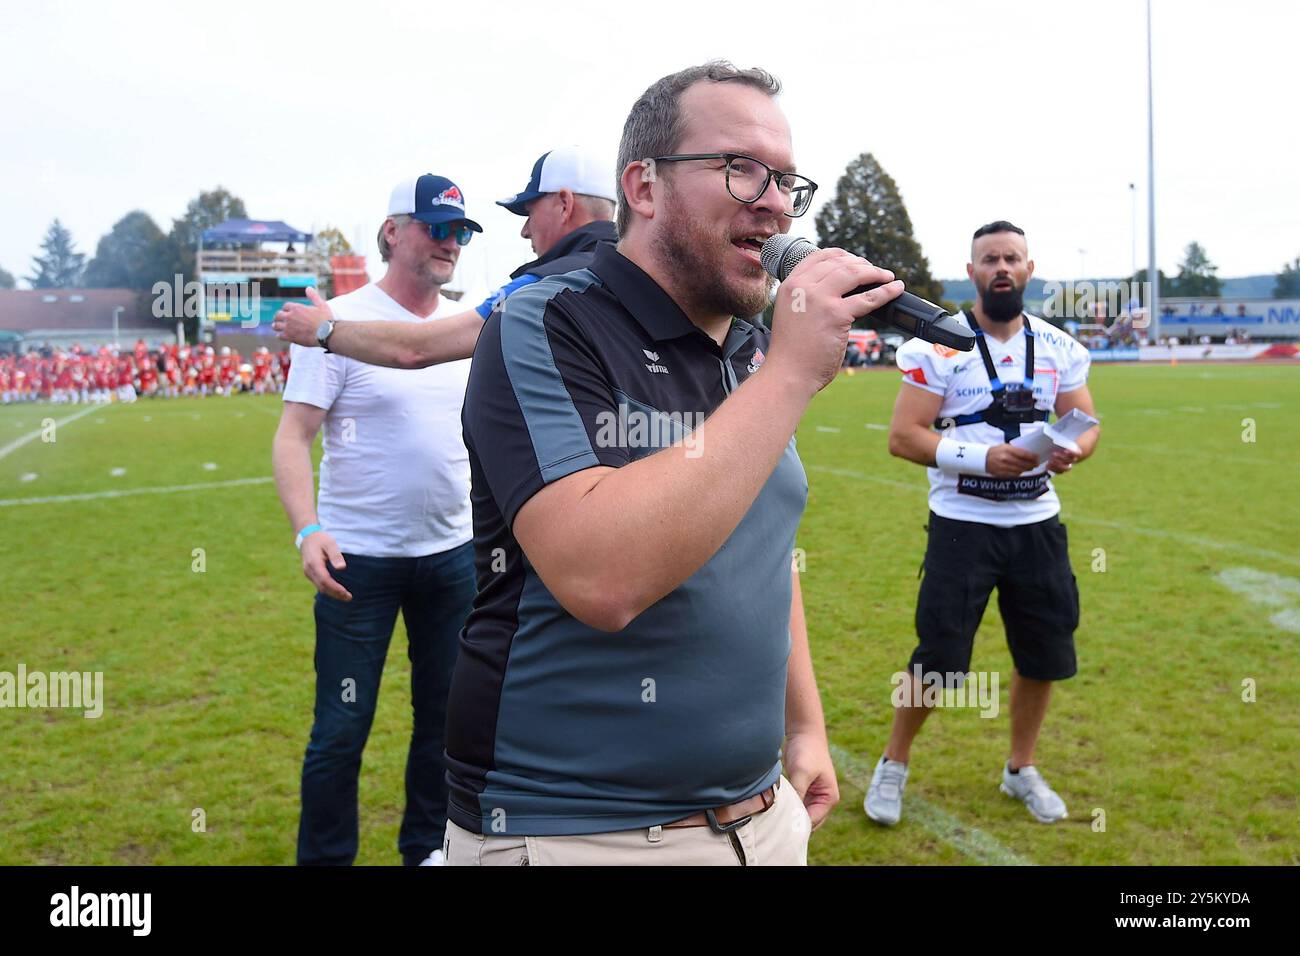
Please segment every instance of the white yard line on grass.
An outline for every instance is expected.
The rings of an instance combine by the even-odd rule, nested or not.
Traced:
[[[1213,538],[1207,536],[1143,527],[1124,522],[1116,522],[1084,516],[1072,511],[1067,514],[1063,512],[1062,519],[1068,522],[1096,525],[1125,532],[1165,539],[1200,548],[1213,548],[1234,551],[1264,559],[1300,566],[1300,555],[1272,550]],[[826,473],[913,491],[924,490],[924,485],[910,483],[872,476],[852,470],[813,465],[806,465],[806,470],[815,473]]]
[[[44,428],[40,428],[28,433],[0,448],[0,460],[5,458],[14,451],[42,435]],[[101,412],[105,410],[105,406],[96,405],[87,407],[69,416],[55,421],[55,427],[70,423],[93,412]]]
[[[1110,529],[1169,540],[1197,548],[1211,548],[1235,551],[1263,559],[1296,565],[1300,565],[1300,555],[1271,550],[1200,535],[1137,526],[1124,522],[1115,522],[1102,519],[1083,516],[1073,512],[1067,514],[1063,512],[1061,517],[1069,523],[1079,523],[1096,525]]]
[[[811,472],[829,474],[887,486],[909,491],[924,491],[928,486],[922,482],[908,482],[869,475],[858,471],[818,465],[805,465],[806,470]]]
[[[1103,444],[1106,449],[1115,448],[1141,452],[1145,454],[1153,453],[1177,456],[1181,458],[1192,458],[1220,463],[1262,465],[1289,466],[1292,462],[1257,456],[1251,446],[1243,443],[1240,452],[1234,447],[1230,453],[1226,450],[1219,453],[1203,452],[1181,448],[1168,448],[1141,444],[1117,442],[1108,440]]]
[[[904,818],[918,823],[937,838],[971,859],[986,865],[1013,866],[1030,866],[1034,863],[1004,846],[984,831],[966,825],[948,812],[912,793],[907,793],[904,800]],[[840,746],[831,743],[830,751],[842,777],[865,793],[869,787],[873,771],[871,766]]]
[[[1270,617],[1270,622],[1279,628],[1300,634],[1300,580],[1244,567],[1233,567],[1221,570],[1216,576],[1220,583],[1237,593],[1269,610],[1280,609]]]
[[[269,484],[275,480],[272,476],[235,479],[218,482],[211,482],[182,485],[138,488],[52,496],[0,499],[0,507],[61,503],[116,498],[139,495],[179,493],[242,486]]]

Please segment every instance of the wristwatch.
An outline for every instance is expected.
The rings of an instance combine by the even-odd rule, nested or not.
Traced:
[[[320,347],[326,352],[330,352],[328,345],[329,339],[333,333],[335,327],[335,323],[333,319],[327,319],[317,327],[316,334],[316,339]]]

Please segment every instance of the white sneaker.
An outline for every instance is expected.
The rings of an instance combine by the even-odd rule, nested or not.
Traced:
[[[907,763],[889,760],[882,756],[875,769],[864,803],[864,808],[868,817],[879,824],[887,826],[895,825],[901,817],[901,801],[908,773]]]
[[[444,853],[442,849],[434,849],[427,858],[418,864],[420,866],[445,866],[446,864]]]
[[[1004,765],[1003,779],[1000,788],[1002,793],[1020,800],[1024,803],[1033,817],[1040,823],[1051,823],[1067,817],[1067,809],[1062,799],[1048,785],[1037,769],[1031,765],[1023,766],[1016,774],[1010,773],[1009,764]]]

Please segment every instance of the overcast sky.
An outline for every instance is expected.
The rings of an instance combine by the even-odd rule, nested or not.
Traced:
[[[571,141],[614,153],[628,107],[651,81],[715,56],[764,67],[780,76],[799,169],[819,183],[819,206],[853,157],[870,150],[897,182],[936,277],[964,276],[971,231],[982,222],[1005,217],[1025,227],[1040,277],[1127,275],[1132,266],[1132,192],[1137,184],[1139,265],[1146,265],[1146,107],[1145,6],[1142,0],[1049,0],[985,3],[924,0],[842,3],[655,0],[644,4],[561,2],[173,2],[167,3],[29,2],[6,15],[0,51],[5,106],[0,153],[0,266],[22,278],[50,220],[59,216],[86,254],[125,212],[143,208],[165,231],[199,190],[221,184],[243,198],[252,218],[282,219],[303,230],[336,224],[378,265],[373,239],[394,181],[429,170],[454,178],[486,232],[464,250],[458,285],[484,290],[532,256],[517,219],[492,202],[523,187],[538,154]],[[1296,52],[1300,4],[1258,1],[1154,0],[1158,256],[1161,269],[1173,271],[1187,242],[1200,240],[1224,276],[1276,271],[1300,252]],[[815,237],[814,208],[792,231]]]

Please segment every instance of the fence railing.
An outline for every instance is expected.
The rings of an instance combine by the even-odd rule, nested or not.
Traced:
[[[299,251],[289,252],[269,250],[239,249],[206,249],[199,252],[197,258],[197,267],[200,274],[240,275],[269,278],[285,275],[316,275],[322,272],[325,264],[321,256],[311,251]]]

